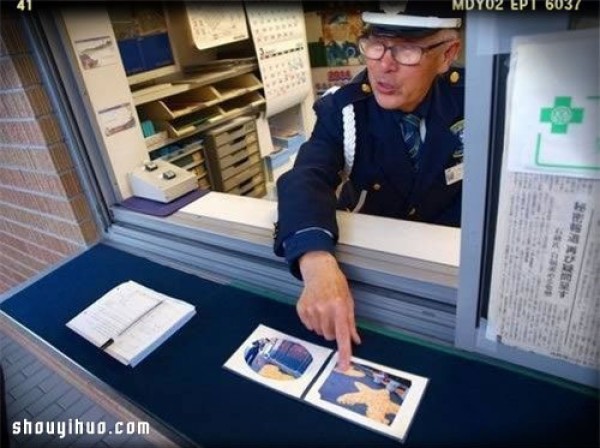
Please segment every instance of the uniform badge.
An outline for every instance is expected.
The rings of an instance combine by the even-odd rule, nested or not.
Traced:
[[[463,158],[463,150],[461,146],[461,149],[456,150],[452,155],[453,158],[459,160]]]
[[[460,142],[460,146],[452,155],[453,158],[457,160],[462,160],[463,156],[464,138],[464,118],[455,123],[450,127],[450,131],[458,138]]]
[[[451,167],[445,170],[446,184],[451,185],[463,180],[464,172],[463,156],[464,152],[463,150],[464,120],[463,118],[455,123],[450,127],[450,131],[459,139],[460,143],[459,147],[453,152],[452,157],[456,163]]]
[[[446,185],[451,185],[458,182],[463,180],[464,174],[464,163],[459,163],[445,170]]]
[[[461,119],[453,124],[450,128],[450,131],[459,138],[459,139],[463,144],[464,126],[464,119]]]

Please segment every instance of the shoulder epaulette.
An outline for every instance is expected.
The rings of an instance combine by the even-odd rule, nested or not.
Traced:
[[[372,90],[368,80],[366,70],[363,70],[358,74],[347,84],[341,87],[333,94],[336,102],[342,107],[349,104],[365,99],[372,95]]]

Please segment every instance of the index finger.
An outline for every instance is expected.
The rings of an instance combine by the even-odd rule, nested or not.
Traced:
[[[350,365],[350,359],[352,355],[351,350],[351,345],[350,332],[347,319],[341,313],[336,316],[335,325],[336,340],[338,348],[338,366],[340,370],[344,371],[348,369]]]

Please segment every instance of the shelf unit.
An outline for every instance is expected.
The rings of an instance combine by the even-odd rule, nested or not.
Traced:
[[[272,117],[266,114],[266,101],[256,52],[251,41],[227,45],[217,45],[213,48],[199,50],[190,45],[190,31],[184,4],[164,5],[168,31],[175,65],[128,76],[121,61],[113,61],[113,56],[119,57],[115,48],[98,67],[91,69],[82,66],[81,60],[74,57],[73,62],[81,76],[83,95],[89,98],[91,110],[109,111],[117,107],[134,111],[132,125],[110,136],[104,135],[101,130],[102,124],[98,113],[93,114],[91,122],[101,139],[101,148],[117,201],[124,200],[132,196],[128,175],[148,159],[169,158],[191,170],[208,185],[211,175],[202,146],[195,150],[193,144],[202,145],[204,134],[242,116],[250,116],[257,121],[260,130],[256,142],[262,159],[273,151],[269,127]],[[116,39],[111,19],[104,6],[84,13],[77,10],[59,9],[65,32],[65,43],[75,56],[81,48],[81,43],[98,36],[108,36],[114,44]],[[301,109],[302,123],[312,121],[312,101],[305,100],[300,106],[294,106],[292,114]],[[263,166],[252,180],[260,184]],[[188,156],[196,154],[198,160],[182,161]],[[237,192],[245,192],[244,188],[237,188]]]
[[[226,125],[213,129],[205,134],[205,151],[209,166],[214,189],[221,192],[226,192],[231,194],[255,197],[263,197],[266,193],[266,187],[263,163],[259,149],[254,117],[243,116],[232,120]]]
[[[159,100],[194,89],[234,77],[244,73],[250,73],[258,70],[258,65],[254,62],[241,64],[234,67],[223,70],[210,71],[206,73],[188,73],[178,78],[137,89],[132,92],[133,99],[136,106],[140,106],[150,102]]]
[[[162,130],[167,130],[169,137],[173,140],[189,136],[207,129],[222,122],[239,115],[246,114],[259,109],[265,102],[264,98],[257,92],[253,92],[239,97],[230,98],[218,104],[200,108],[192,113],[178,117],[172,120],[159,120],[155,121],[156,127]]]
[[[233,69],[186,77],[176,84],[163,85],[159,84],[145,91],[143,96],[137,95],[136,102],[138,113],[142,120],[150,120],[162,136],[146,148],[151,159],[160,158],[193,172],[197,176],[200,188],[216,188],[212,180],[215,176],[206,164],[204,141],[204,134],[213,128],[233,122],[239,117],[256,116],[264,106],[265,100],[260,91],[263,87],[260,81],[251,71],[257,64],[244,64]],[[256,150],[252,160],[262,164],[256,143]],[[237,154],[238,159],[230,163],[234,164],[241,161],[241,155]],[[252,141],[256,142],[255,134]],[[217,174],[216,179],[221,179]]]

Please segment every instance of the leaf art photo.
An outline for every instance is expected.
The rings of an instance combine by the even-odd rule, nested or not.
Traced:
[[[334,369],[319,390],[321,399],[337,405],[375,421],[389,426],[398,413],[411,385],[411,381],[391,375],[380,370],[356,363],[351,363],[351,367],[345,371]]]
[[[374,431],[380,432],[397,440],[404,441],[428,382],[427,378],[353,357],[349,369],[342,371],[337,368],[337,352],[302,340],[260,324],[226,362],[224,367],[242,376],[285,394],[290,395],[324,410]]]

